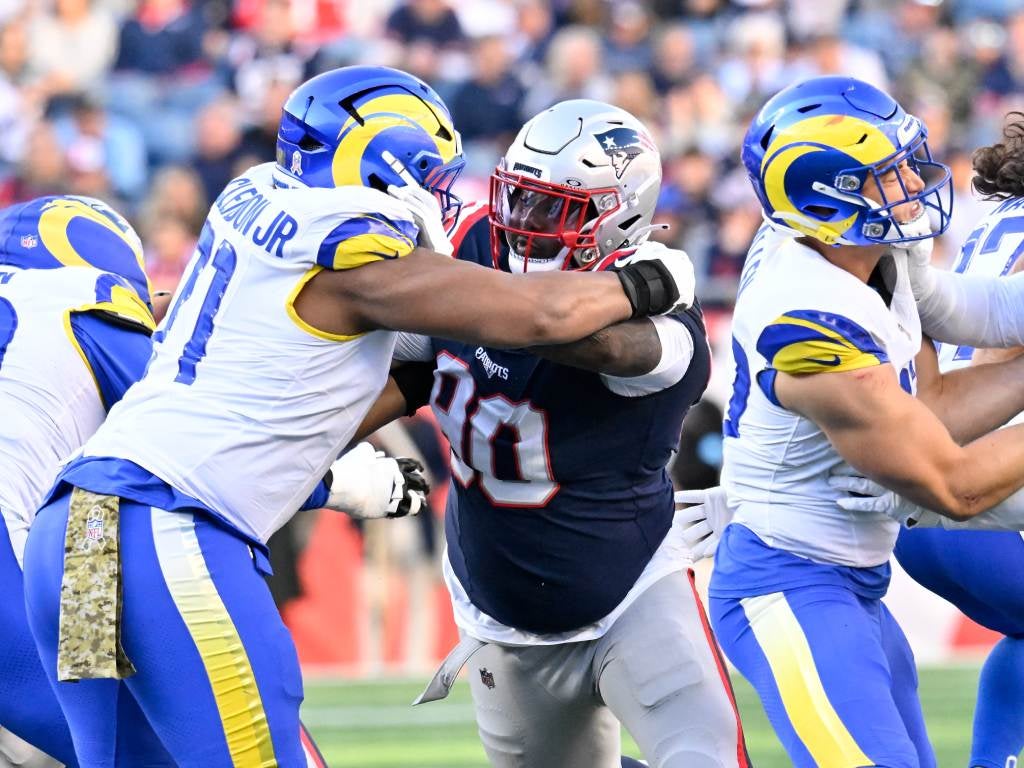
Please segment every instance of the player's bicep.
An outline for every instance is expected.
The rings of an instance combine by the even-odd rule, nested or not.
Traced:
[[[923,404],[902,389],[893,367],[884,365],[837,373],[805,375],[779,374],[775,382],[776,395],[783,406],[808,418],[820,427],[841,456],[858,470],[886,486],[915,499],[929,499],[944,505],[949,503],[946,477],[960,456],[960,450],[936,416]]]

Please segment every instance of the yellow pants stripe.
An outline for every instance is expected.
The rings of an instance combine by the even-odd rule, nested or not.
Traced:
[[[787,714],[796,733],[820,768],[857,768],[874,764],[860,748],[834,709],[825,692],[807,640],[783,593],[773,593],[741,600],[741,604],[757,641],[768,662]]]
[[[192,515],[152,510],[154,542],[162,574],[177,608],[201,656],[213,693],[234,768],[272,768],[277,765],[267,719],[252,668],[241,639],[208,571],[198,540]]]

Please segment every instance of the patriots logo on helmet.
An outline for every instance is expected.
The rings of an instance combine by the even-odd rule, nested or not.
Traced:
[[[602,149],[610,159],[617,178],[620,178],[633,159],[647,149],[645,139],[636,129],[625,127],[617,127],[601,133],[594,134],[594,138],[598,141]]]

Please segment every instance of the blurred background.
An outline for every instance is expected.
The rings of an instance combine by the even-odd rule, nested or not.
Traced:
[[[577,97],[607,99],[646,122],[662,151],[665,180],[655,220],[672,225],[660,238],[689,252],[695,263],[716,354],[715,374],[706,400],[690,414],[674,470],[681,487],[715,485],[720,459],[720,409],[729,392],[728,325],[738,272],[761,215],[738,160],[739,143],[751,116],[768,97],[795,80],[821,74],[852,74],[888,90],[928,125],[933,154],[953,166],[956,195],[953,224],[935,250],[935,259],[947,266],[988,204],[973,197],[969,187],[971,150],[997,140],[1005,112],[1024,107],[1024,0],[312,0],[0,0],[0,205],[47,194],[76,193],[102,197],[130,218],[142,237],[154,287],[173,290],[189,257],[209,204],[229,179],[247,166],[272,159],[281,104],[297,83],[328,68],[358,63],[395,65],[428,80],[446,99],[465,144],[467,170],[456,189],[465,200],[487,197],[487,176],[523,121],[558,100]],[[425,676],[456,640],[438,563],[448,448],[428,413],[379,433],[375,441],[394,453],[422,455],[434,478],[433,516],[358,526],[335,514],[303,513],[272,542],[277,575],[271,584],[311,677]],[[944,663],[991,640],[946,604],[896,578],[890,599],[922,661]],[[404,697],[363,721],[362,708],[377,695],[355,683],[340,700],[313,685],[310,724],[350,745],[356,732],[378,734],[382,749],[397,738],[378,726],[390,718],[410,718]],[[481,765],[465,700],[454,709],[426,710],[411,721],[429,729],[454,718],[469,735],[462,757],[449,749],[436,765]],[[392,765],[363,755],[347,763],[339,746],[334,764]],[[397,759],[396,765],[434,765],[429,759]],[[943,676],[969,697],[970,683]],[[970,711],[955,715],[966,730]]]

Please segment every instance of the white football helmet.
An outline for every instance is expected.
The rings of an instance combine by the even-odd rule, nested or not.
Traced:
[[[524,125],[492,176],[490,194],[491,245],[495,266],[499,267],[503,241],[508,247],[508,265],[514,271],[588,268],[615,251],[642,243],[649,234],[662,178],[660,154],[644,125],[628,112],[609,104],[591,100],[570,100],[559,103],[534,117]]]

